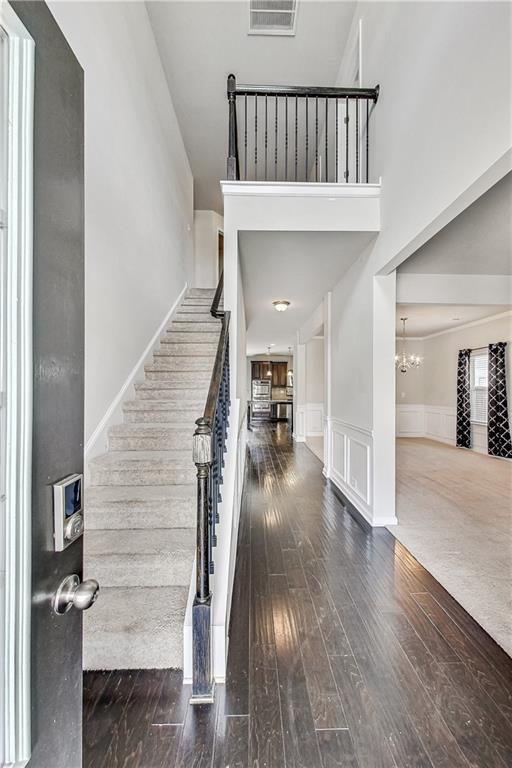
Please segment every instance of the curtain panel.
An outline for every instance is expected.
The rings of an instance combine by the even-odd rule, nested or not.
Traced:
[[[488,455],[504,458],[512,458],[512,446],[507,399],[506,364],[506,342],[489,343],[488,370]]]
[[[470,394],[470,365],[471,349],[459,350],[458,356],[457,377],[457,404],[456,427],[456,444],[458,447],[471,448],[471,417]]]

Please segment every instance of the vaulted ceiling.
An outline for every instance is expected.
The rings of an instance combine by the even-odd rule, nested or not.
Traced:
[[[194,177],[195,208],[215,210],[222,214],[223,204],[219,180],[226,178],[227,130],[226,78],[233,72],[240,83],[263,84],[331,85],[335,82],[349,31],[356,3],[342,0],[299,0],[295,36],[272,36],[248,35],[249,0],[218,1],[214,0],[171,0],[167,2],[147,2],[149,15],[163,64]]]

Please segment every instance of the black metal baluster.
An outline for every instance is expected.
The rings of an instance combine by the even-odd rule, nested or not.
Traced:
[[[285,96],[285,181],[288,182],[288,96]]]
[[[345,173],[344,171],[345,180],[348,184],[349,176],[349,124],[348,101],[348,97],[345,97],[345,140],[346,144],[345,149]]]
[[[325,175],[324,173],[325,178],[325,182],[329,182],[328,173],[328,97],[325,100]]]
[[[277,181],[277,171],[278,149],[278,97],[276,94],[275,101],[275,141],[274,154],[275,176],[275,181]]]
[[[338,151],[339,153],[338,146],[338,121],[339,117],[338,112],[338,100],[336,97],[335,104],[335,182],[338,183]]]
[[[355,102],[356,116],[355,132],[356,140],[356,183],[359,183],[359,102],[356,98]]]
[[[268,133],[267,116],[268,108],[267,101],[268,103],[267,95],[265,95],[265,134],[264,138],[265,150],[265,156],[264,181],[268,181],[267,168],[267,157],[268,137]]]
[[[369,101],[370,100],[366,99],[366,183],[369,183]]]
[[[306,105],[305,128],[306,132],[305,149],[305,181],[308,182],[308,161],[309,139],[308,123],[309,121],[309,111],[308,96],[306,96],[305,105]]]
[[[245,94],[244,99],[244,180],[247,180],[247,151],[248,146],[247,123],[247,94]]]
[[[295,175],[295,182],[297,182],[298,162],[298,96],[295,96]]]
[[[258,114],[257,110],[258,106],[258,97],[259,96],[255,95],[255,180],[259,179],[258,178],[257,168],[258,154],[257,127],[258,129]]]
[[[315,97],[315,181],[318,182],[318,97]]]

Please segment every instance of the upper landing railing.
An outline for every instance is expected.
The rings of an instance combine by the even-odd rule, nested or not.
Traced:
[[[235,75],[228,75],[227,92],[229,111],[229,134],[227,168],[227,180],[298,182],[370,183],[370,118],[379,95],[379,88],[339,88],[329,87],[237,85]]]

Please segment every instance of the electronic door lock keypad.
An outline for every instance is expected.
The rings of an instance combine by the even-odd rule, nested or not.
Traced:
[[[54,509],[54,533],[55,551],[62,551],[83,534],[84,526],[82,495],[83,474],[73,474],[53,485]]]

